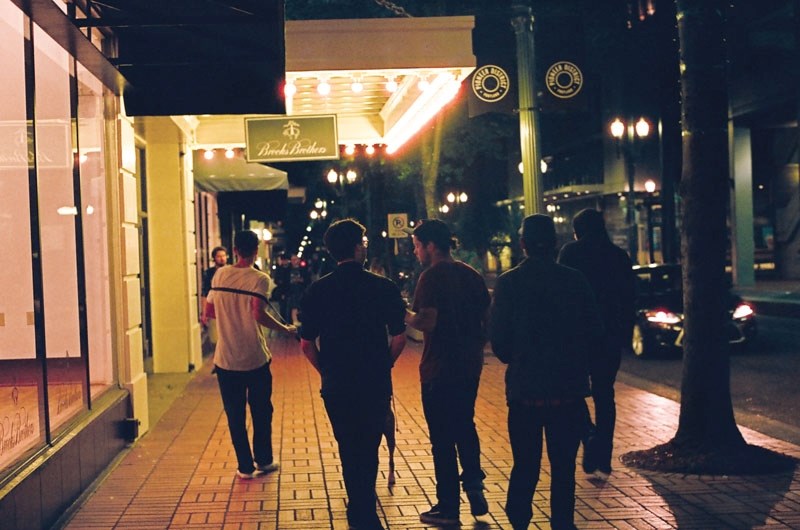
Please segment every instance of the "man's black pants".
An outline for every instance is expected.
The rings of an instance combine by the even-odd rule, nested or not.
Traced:
[[[244,473],[254,472],[254,461],[261,465],[269,465],[273,460],[271,437],[271,426],[273,407],[271,403],[272,379],[269,362],[257,369],[248,371],[232,371],[217,367],[216,372],[222,400],[228,423],[231,438],[237,458],[238,470]],[[246,409],[248,403],[250,407],[253,433],[253,442],[252,453],[246,430]]]
[[[595,410],[595,426],[589,425],[590,434],[584,448],[589,466],[610,474],[616,416],[615,397],[614,385],[621,361],[621,355],[620,348],[608,348],[605,355],[593,361],[591,368],[591,392]]]
[[[348,498],[347,517],[350,525],[370,530],[382,527],[376,512],[376,501],[375,490],[378,468],[378,452],[389,405],[389,397],[360,396],[324,396],[324,402],[339,449],[343,476]]]
[[[422,398],[423,408],[429,431],[435,473],[438,504],[442,511],[458,514],[460,502],[458,460],[464,472],[460,476],[465,491],[482,490],[485,474],[480,467],[480,445],[474,422],[474,410],[479,382],[477,378],[473,380],[461,381],[444,381],[438,380],[422,384]]]
[[[514,529],[527,529],[532,516],[532,500],[539,480],[543,443],[543,433],[547,443],[547,452],[551,470],[551,527],[555,530],[574,529],[575,483],[575,461],[587,413],[585,400],[581,400],[542,406],[517,402],[509,403],[508,426],[513,458],[513,464],[507,497],[506,512]]]

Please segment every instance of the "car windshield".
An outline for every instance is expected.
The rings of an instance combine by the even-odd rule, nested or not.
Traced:
[[[671,306],[676,306],[671,309],[679,310],[681,303],[682,282],[680,267],[661,266],[663,267],[643,268],[637,270],[637,293],[639,301],[639,305],[664,304]]]

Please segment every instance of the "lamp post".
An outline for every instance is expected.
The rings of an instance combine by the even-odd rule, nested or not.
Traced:
[[[519,119],[525,215],[542,212],[543,207],[543,188],[538,165],[534,162],[540,159],[539,151],[540,145],[537,102],[536,102],[534,50],[534,19],[531,8],[526,1],[513,1],[511,11],[511,23],[515,33],[519,100]]]
[[[467,193],[462,191],[450,191],[445,197],[446,203],[440,207],[440,211],[445,214],[449,212],[452,206],[460,205],[460,204],[468,202],[469,197]]]
[[[638,228],[636,223],[635,202],[636,198],[635,189],[635,152],[636,140],[646,138],[650,131],[650,124],[642,116],[634,123],[633,117],[624,121],[620,118],[615,118],[610,125],[610,133],[616,141],[618,159],[621,151],[624,161],[625,173],[628,186],[627,201],[627,213],[626,218],[629,231],[629,248],[630,256],[634,263],[638,263]]]
[[[346,189],[346,185],[354,184],[357,180],[358,176],[355,170],[349,168],[345,173],[340,173],[333,169],[330,169],[326,176],[328,182],[333,185],[337,192],[337,195],[342,198],[343,208],[342,208],[345,219],[349,215]]]

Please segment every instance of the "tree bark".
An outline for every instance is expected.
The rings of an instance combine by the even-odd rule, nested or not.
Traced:
[[[729,236],[726,223],[729,188],[728,107],[724,29],[724,12],[727,2],[720,0],[677,0],[677,15],[680,47],[682,106],[683,167],[680,190],[683,201],[682,241],[684,306],[684,355],[679,426],[673,442],[680,446],[705,451],[744,445],[744,441],[735,422],[730,393],[730,369],[725,328],[727,316],[727,288],[725,277],[726,244]]]
[[[424,198],[424,210],[426,218],[434,218],[438,216],[439,202],[436,195],[436,187],[440,164],[441,156],[442,133],[443,121],[443,112],[439,112],[434,119],[434,123],[429,135],[422,139],[421,150],[421,179],[422,195]]]

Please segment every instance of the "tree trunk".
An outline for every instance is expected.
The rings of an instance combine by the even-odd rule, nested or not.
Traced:
[[[684,302],[684,355],[679,426],[673,441],[679,446],[704,451],[740,446],[745,443],[735,423],[730,393],[730,371],[725,326],[727,315],[727,289],[724,270],[728,237],[726,222],[729,189],[728,106],[723,12],[728,2],[720,0],[677,0],[677,15],[680,45],[682,102],[683,170],[680,188],[683,201],[682,243]]]
[[[434,123],[429,135],[423,138],[420,150],[421,152],[421,183],[424,200],[424,205],[425,217],[430,218],[434,218],[438,216],[439,202],[436,195],[436,186],[440,163],[441,155],[443,113],[439,112],[434,119]]]

